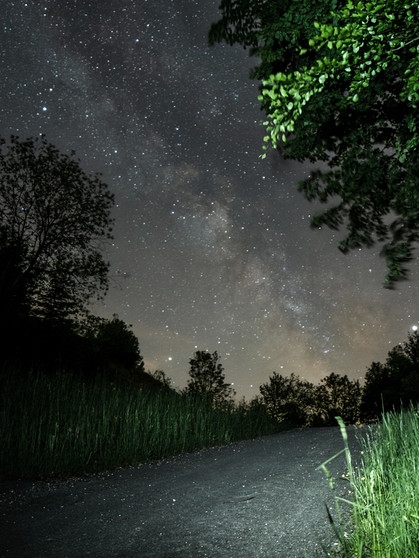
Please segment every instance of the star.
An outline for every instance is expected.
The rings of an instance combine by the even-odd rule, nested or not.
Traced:
[[[103,248],[111,264],[109,293],[103,303],[92,305],[91,311],[110,319],[114,313],[134,327],[147,368],[164,370],[180,387],[187,385],[189,360],[196,350],[218,351],[228,382],[234,383],[238,398],[251,398],[274,371],[285,375],[294,373],[315,382],[332,372],[361,379],[371,362],[385,360],[389,348],[406,339],[408,331],[418,331],[411,318],[419,311],[418,262],[411,264],[412,279],[391,292],[381,287],[386,268],[373,248],[345,256],[335,248],[341,237],[339,231],[311,230],[308,223],[316,210],[297,190],[298,181],[308,176],[313,165],[283,160],[278,153],[271,153],[265,161],[260,160],[264,133],[256,83],[248,78],[250,68],[256,64],[243,49],[224,45],[208,48],[207,35],[210,24],[219,18],[217,4],[200,0],[187,2],[108,0],[100,3],[86,1],[81,9],[71,2],[47,3],[6,3],[2,15],[2,80],[0,84],[2,133],[28,137],[43,134],[63,152],[75,151],[84,171],[99,172],[116,197],[114,241]]]

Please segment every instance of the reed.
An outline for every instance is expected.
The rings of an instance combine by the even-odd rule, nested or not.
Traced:
[[[407,410],[400,413],[392,412],[384,414],[380,423],[370,427],[368,433],[359,438],[363,454],[360,467],[353,467],[347,441],[345,428],[341,420],[341,430],[344,435],[346,458],[353,501],[349,502],[341,498],[337,498],[337,508],[349,504],[352,509],[352,530],[348,533],[334,526],[340,545],[339,555],[346,558],[407,558],[419,556],[419,409],[412,406]]]
[[[84,473],[91,473],[193,451],[205,447],[225,444],[232,441],[253,438],[275,432],[278,428],[262,409],[253,409],[249,406],[240,405],[223,409],[214,408],[203,400],[189,397],[170,391],[153,392],[133,386],[113,384],[102,378],[87,382],[65,373],[51,377],[40,374],[26,376],[24,380],[19,375],[10,372],[2,374],[0,394],[0,474],[7,477],[62,477]]]

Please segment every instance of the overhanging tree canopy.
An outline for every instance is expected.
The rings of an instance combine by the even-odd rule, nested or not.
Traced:
[[[98,176],[90,176],[84,173],[75,159],[60,152],[44,138],[21,140],[13,135],[8,143],[0,138],[0,259],[2,266],[0,270],[0,297],[4,308],[15,314],[25,308],[25,312],[38,317],[52,319],[73,317],[84,311],[86,303],[94,296],[100,297],[106,290],[108,278],[108,265],[104,260],[100,250],[102,240],[111,238],[113,196]]]
[[[376,2],[346,2],[305,0],[298,2],[272,0],[259,4],[251,0],[223,0],[220,6],[223,18],[211,27],[210,42],[224,40],[250,46],[262,60],[253,75],[261,80],[261,94],[259,98],[267,114],[265,143],[281,150],[285,157],[313,162],[324,161],[329,169],[316,171],[299,186],[307,198],[329,204],[325,211],[313,218],[313,226],[325,225],[335,229],[346,227],[347,234],[338,247],[344,251],[381,242],[388,267],[386,286],[407,275],[406,263],[412,258],[412,250],[419,237],[418,119],[417,106],[419,99],[419,31],[418,4],[412,0],[380,0]]]

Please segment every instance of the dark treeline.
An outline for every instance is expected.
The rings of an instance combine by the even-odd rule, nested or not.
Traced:
[[[0,360],[7,369],[12,369],[23,378],[29,373],[42,373],[50,376],[59,373],[70,373],[85,380],[95,380],[98,375],[106,377],[110,380],[137,384],[144,383],[160,385],[158,381],[145,373],[143,358],[140,352],[138,340],[129,326],[116,315],[110,320],[92,316],[78,322],[54,322],[28,315],[8,320],[1,328],[1,337],[3,345]]]
[[[99,176],[86,174],[74,157],[63,154],[43,137],[23,140],[13,135],[9,141],[0,138],[0,338],[1,344],[0,361],[17,373],[39,372],[50,374],[63,369],[86,379],[101,374],[132,381],[144,373],[144,366],[137,339],[128,326],[115,315],[110,321],[92,315],[88,309],[90,301],[103,299],[108,287],[109,264],[104,260],[101,248],[111,237],[113,221],[111,214],[114,199],[106,184],[101,181]]]
[[[217,352],[197,351],[189,361],[189,380],[185,389],[176,393],[162,370],[146,374],[138,340],[130,327],[115,315],[109,320],[93,316],[87,309],[92,298],[102,299],[107,290],[109,264],[104,261],[100,248],[111,236],[113,221],[111,215],[113,197],[99,177],[85,174],[74,157],[62,154],[44,138],[21,140],[13,135],[8,143],[0,139],[0,337],[2,345],[0,355],[0,367],[24,381],[29,373],[56,374],[69,373],[84,381],[103,378],[138,387],[146,386],[170,391],[177,397],[202,399],[215,408],[229,410],[237,408],[232,387],[227,381]],[[411,402],[419,403],[419,338],[416,332],[408,336],[408,341],[391,350],[385,363],[373,363],[366,372],[364,388],[359,381],[333,373],[316,385],[294,375],[283,376],[274,372],[267,383],[260,386],[260,395],[248,403],[242,402],[237,405],[267,413],[276,424],[294,426],[326,426],[335,424],[335,417],[340,416],[347,423],[375,420],[385,411],[403,408]]]
[[[261,398],[269,413],[279,421],[285,421],[297,426],[327,426],[336,424],[335,416],[340,416],[347,424],[376,421],[387,411],[400,411],[409,407],[410,403],[419,404],[419,334],[415,332],[410,334],[407,341],[396,346],[389,352],[385,363],[373,362],[366,372],[364,385],[361,387],[359,380],[349,380],[347,376],[343,376],[333,373],[324,378],[317,386],[295,375],[283,376],[275,373],[269,378],[269,382],[260,386]]]
[[[217,352],[197,351],[189,361],[189,379],[186,388],[176,392],[164,371],[146,372],[138,340],[128,325],[115,315],[111,321],[91,316],[76,325],[52,323],[33,317],[21,317],[3,331],[3,340],[7,339],[1,354],[3,369],[12,370],[23,382],[29,373],[38,372],[49,375],[69,373],[84,381],[96,380],[98,376],[120,384],[127,384],[134,388],[146,388],[161,391],[169,391],[181,398],[203,399],[215,408],[230,410],[236,407],[244,407],[254,410],[258,408],[267,413],[280,428],[289,427],[335,426],[338,415],[348,424],[378,420],[383,412],[406,409],[410,403],[419,403],[419,336],[417,332],[409,334],[407,342],[394,346],[384,363],[373,362],[367,370],[363,387],[358,381],[333,373],[314,384],[293,374],[285,376],[275,372],[259,387],[260,395],[248,402],[242,401],[238,404],[234,399],[235,393],[230,384],[226,382],[225,372]]]

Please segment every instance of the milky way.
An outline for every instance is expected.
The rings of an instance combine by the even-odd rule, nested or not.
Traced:
[[[167,0],[25,1],[2,3],[0,113],[2,135],[36,136],[43,133],[64,152],[75,151],[85,171],[100,172],[116,196],[114,242],[103,248],[111,263],[111,286],[105,302],[93,307],[94,312],[108,318],[115,314],[131,325],[138,338],[147,369],[162,369],[181,388],[188,378],[188,361],[196,350],[218,351],[228,380],[233,383],[239,396],[253,397],[274,370],[285,375],[292,372],[315,382],[332,372],[360,379],[373,360],[383,361],[391,347],[407,338],[408,331],[419,322],[418,288],[419,266],[413,261],[411,279],[392,292],[381,288],[386,266],[378,256],[379,247],[342,256],[335,247],[344,234],[309,229],[310,216],[316,209],[297,192],[297,184],[310,170],[307,165],[282,160],[277,152],[260,160],[263,133],[256,84],[249,79],[249,70],[255,63],[245,50],[224,45],[208,48],[207,35],[210,24],[218,18],[218,1]]]

